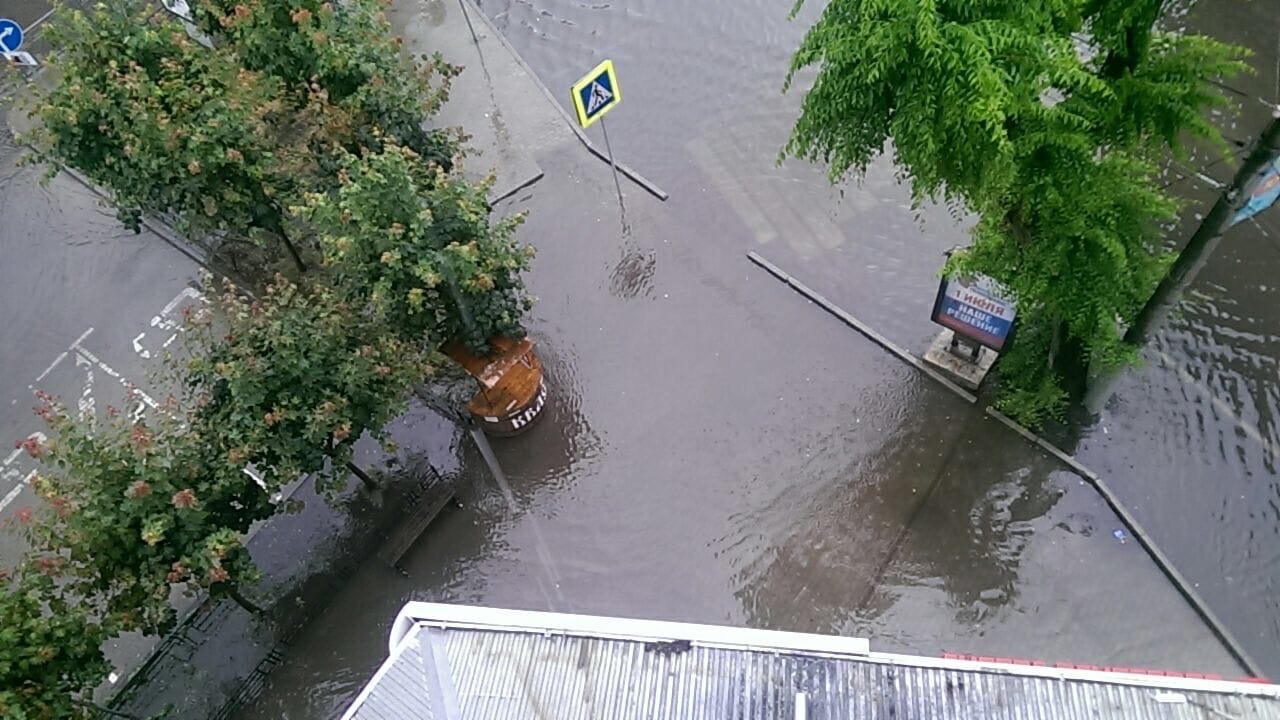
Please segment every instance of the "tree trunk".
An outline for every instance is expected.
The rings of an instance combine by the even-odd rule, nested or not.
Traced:
[[[376,490],[380,488],[379,484],[361,468],[349,460],[346,464],[347,469],[359,478],[368,490]]]
[[[1047,360],[1048,364],[1051,369],[1055,369],[1057,365],[1059,351],[1062,345],[1062,340],[1065,333],[1065,323],[1062,321],[1055,321],[1054,326],[1053,334],[1050,341],[1049,356]]]
[[[1100,73],[1104,79],[1115,80],[1133,72],[1145,58],[1149,50],[1154,26],[1163,13],[1165,0],[1137,0],[1134,4],[1141,7],[1134,14],[1132,21],[1123,28],[1123,48],[1111,48],[1103,63]]]
[[[297,269],[301,273],[305,273],[308,269],[301,257],[297,249],[292,242],[282,227],[278,233],[284,245],[288,251]]]
[[[1085,343],[1071,333],[1065,321],[1060,320],[1055,322],[1047,362],[1049,367],[1058,377],[1060,385],[1072,400],[1077,400],[1084,396],[1087,384],[1089,365]]]
[[[466,335],[471,339],[477,336],[475,325],[469,306],[464,296],[458,287],[452,272],[447,265],[443,266],[445,273],[445,280],[448,291],[457,306],[462,317]],[[481,341],[487,341],[489,338],[480,338]]]
[[[253,615],[263,615],[265,611],[242,594],[238,586],[234,584],[230,584],[225,591],[228,596],[242,608]]]
[[[1248,189],[1257,174],[1280,155],[1280,111],[1276,111],[1271,121],[1256,141],[1253,148],[1230,183],[1181,252],[1125,334],[1125,341],[1135,345],[1144,345],[1151,333],[1178,303],[1183,291],[1189,287],[1221,241],[1236,214],[1249,200]]]
[[[291,258],[297,270],[301,273],[305,273],[308,269],[297,248],[289,237],[284,225],[284,210],[272,202],[267,208],[260,211],[258,224],[278,236]]]

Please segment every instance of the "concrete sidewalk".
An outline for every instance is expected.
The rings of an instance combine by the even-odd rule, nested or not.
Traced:
[[[461,14],[461,6],[443,2],[398,2],[389,6],[388,16],[394,31],[405,40],[404,49],[410,56],[419,57],[439,52],[448,63],[464,66],[463,74],[451,87],[449,99],[432,123],[440,126],[461,127],[469,136],[469,156],[465,162],[464,173],[475,180],[492,173],[497,178],[489,196],[495,202],[507,198],[541,178],[543,172],[531,155],[537,148],[514,142],[503,108],[510,107],[510,98],[520,97],[522,103],[541,100],[531,93],[528,72],[518,64],[499,62],[490,67],[484,56],[498,51],[492,38],[477,46],[466,17]],[[552,127],[526,129],[551,134]],[[499,104],[500,97],[507,101]]]

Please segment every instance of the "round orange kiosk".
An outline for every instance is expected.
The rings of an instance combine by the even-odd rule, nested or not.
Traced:
[[[479,427],[487,434],[500,437],[511,437],[525,432],[541,414],[545,404],[546,396],[542,365],[534,350],[535,343],[530,338],[513,339],[499,336],[490,340],[491,355],[481,356],[472,353],[462,342],[452,341],[444,347],[445,354],[458,363],[480,384],[480,390],[467,405],[467,409]]]

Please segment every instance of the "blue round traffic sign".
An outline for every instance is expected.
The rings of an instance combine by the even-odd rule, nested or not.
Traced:
[[[21,46],[23,42],[23,29],[18,23],[8,18],[0,18],[0,51],[7,52],[16,52]]]

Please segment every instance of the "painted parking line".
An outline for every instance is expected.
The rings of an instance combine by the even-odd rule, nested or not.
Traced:
[[[89,327],[86,331],[79,336],[71,345],[68,350],[59,354],[45,370],[40,373],[33,384],[28,386],[30,389],[34,389],[36,384],[43,381],[68,355],[70,351],[85,341],[94,331],[95,327]]]
[[[37,474],[37,470],[30,470],[20,483],[16,484],[3,498],[0,498],[0,512],[2,512],[21,494],[22,490],[30,484],[32,480]]]
[[[69,357],[74,360],[74,368],[82,374],[75,400],[75,409],[82,418],[91,417],[96,413],[96,388],[100,375],[117,382],[138,402],[129,412],[130,418],[139,419],[149,410],[160,408],[159,402],[84,345],[95,331],[95,327],[89,327],[65,350],[57,355],[28,388],[33,391],[65,363]],[[132,341],[133,351],[145,360],[154,357],[152,349],[160,351],[168,348],[182,332],[181,319],[174,316],[176,312],[184,303],[203,301],[203,294],[188,286],[170,300],[148,323],[148,329],[138,334]],[[23,453],[22,448],[15,448],[0,463],[0,513],[15,502],[37,474],[37,470],[20,467]],[[43,441],[47,438],[43,433],[35,432],[26,437]],[[155,343],[150,349],[144,341],[149,336]]]
[[[146,347],[143,340],[151,332],[153,337],[165,337],[160,343],[160,350],[166,350],[173,343],[182,332],[181,319],[173,317],[179,306],[189,302],[203,302],[203,295],[198,291],[189,287],[184,289],[164,306],[160,313],[152,317],[149,324],[151,329],[140,333],[131,341],[134,352],[144,359],[149,359],[153,357],[151,350]]]
[[[7,481],[12,481],[21,476],[21,480],[16,482],[14,487],[7,492],[0,500],[0,513],[21,494],[22,489],[28,485],[38,472],[32,468],[24,476],[21,471],[16,465],[24,450],[20,448],[15,448],[0,463],[0,480]],[[44,442],[47,438],[42,432],[34,432],[26,438]]]

